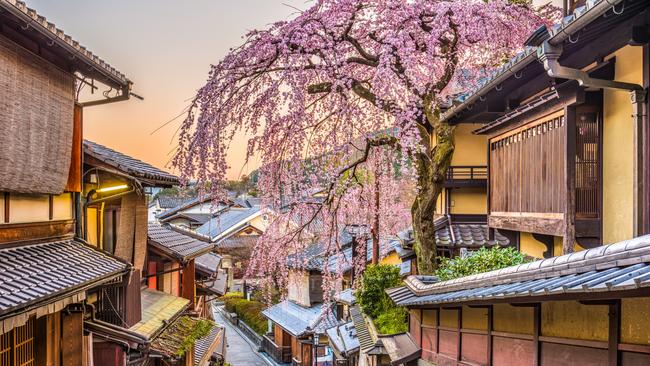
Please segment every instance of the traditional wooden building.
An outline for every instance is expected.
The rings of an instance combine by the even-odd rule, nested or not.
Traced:
[[[210,314],[210,308],[205,302],[205,296],[197,296],[196,287],[196,258],[205,254],[213,252],[214,246],[206,240],[201,240],[191,236],[196,234],[189,232],[180,232],[169,227],[159,225],[151,222],[148,229],[148,242],[146,278],[147,286],[151,289],[155,289],[176,296],[182,297],[190,301],[190,308],[198,314],[206,316]]]
[[[587,1],[556,26],[538,29],[528,40],[526,50],[494,72],[482,85],[441,116],[451,124],[477,122],[486,123],[473,133],[488,137],[488,222],[491,237],[497,229],[526,255],[546,259],[496,271],[440,282],[434,277],[408,276],[405,286],[387,291],[396,304],[410,308],[409,335],[422,350],[420,364],[451,365],[645,365],[650,363],[650,335],[643,327],[650,304],[645,285],[648,261],[649,226],[648,155],[650,150],[646,94],[650,61],[648,49],[649,1],[606,0]]]
[[[632,238],[650,231],[649,141],[646,90],[648,83],[647,1],[590,1],[552,28],[543,27],[529,37],[526,50],[496,71],[476,90],[469,94],[464,101],[444,113],[442,118],[453,124],[479,121],[486,124],[473,132],[488,139],[488,223],[491,229],[499,230],[525,253],[539,258],[552,256]]]
[[[169,187],[178,183],[177,177],[117,151],[90,141],[84,141],[84,233],[89,243],[134,265],[129,277],[121,281],[116,281],[91,291],[87,303],[95,308],[95,315],[86,321],[85,329],[96,336],[93,351],[95,363],[103,365],[164,364],[207,366],[211,361],[211,355],[225,335],[223,329],[204,319],[209,313],[207,308],[197,304],[204,304],[204,297],[194,297],[194,268],[177,267],[184,273],[170,271],[164,272],[175,267],[162,265],[163,273],[154,272],[150,277],[148,262],[155,255],[150,253],[152,236],[158,238],[159,231],[149,229],[156,224],[148,224],[146,192],[155,187]],[[170,231],[172,241],[181,238],[190,248],[195,239]],[[178,254],[184,250],[162,238],[160,246],[170,245],[169,251]],[[200,339],[202,347],[194,347],[195,332],[205,333]],[[198,245],[208,251],[213,246],[200,241]],[[159,280],[162,286],[145,286]],[[183,274],[184,280],[193,283],[180,283]],[[174,278],[180,281],[172,285]],[[183,294],[182,288],[189,289]],[[181,263],[187,262],[183,256]]]
[[[0,166],[0,334],[0,365],[92,365],[93,334],[84,332],[84,317],[95,315],[89,302],[95,289],[128,280],[132,265],[113,255],[98,250],[87,243],[81,235],[82,147],[82,116],[84,107],[128,99],[132,83],[123,75],[21,1],[0,0]],[[81,98],[76,91],[83,86],[95,89],[102,87],[113,90],[107,97],[94,100]]]
[[[650,333],[645,325],[647,313],[650,308],[650,293],[647,288],[650,247],[650,236],[643,236],[631,240],[490,272],[438,283],[433,277],[409,276],[405,286],[388,290],[389,295],[397,304],[410,308],[409,334],[422,350],[422,359],[436,365],[576,365],[647,365],[650,361]]]
[[[350,348],[338,348],[334,352],[331,347],[342,347],[343,337],[332,341],[328,336],[328,330],[338,329],[350,321],[349,308],[354,302],[354,296],[349,288],[353,281],[352,268],[353,256],[352,237],[342,233],[343,248],[340,253],[327,256],[324,245],[318,243],[308,246],[303,252],[288,258],[290,269],[287,300],[266,309],[262,314],[272,322],[272,331],[263,337],[262,349],[279,363],[291,362],[295,365],[311,366],[313,362],[324,365],[336,361],[337,357],[341,360],[358,360],[359,348],[355,352]],[[324,308],[323,275],[325,271],[343,273],[345,290],[336,295],[336,304],[331,304]],[[400,262],[396,252],[400,242],[396,237],[380,241],[380,263],[399,266]],[[372,262],[372,246],[369,240],[366,246],[366,263]],[[356,334],[343,338],[354,342]],[[296,318],[303,319],[299,323]],[[354,325],[348,324],[349,329]]]
[[[259,206],[243,207],[246,201],[238,200],[231,206],[215,213],[211,219],[196,229],[197,233],[208,236],[215,245],[215,251],[220,255],[227,255],[231,257],[233,265],[232,272],[232,277],[235,282],[240,283],[245,274],[251,255],[260,236],[266,229],[268,225],[268,214]]]

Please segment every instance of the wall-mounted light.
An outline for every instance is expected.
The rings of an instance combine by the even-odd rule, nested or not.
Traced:
[[[89,176],[89,182],[93,184],[97,184],[98,182],[98,178],[96,173],[91,173]]]
[[[127,184],[124,184],[120,185],[101,188],[96,190],[97,193],[102,193],[111,192],[128,188],[128,186]]]

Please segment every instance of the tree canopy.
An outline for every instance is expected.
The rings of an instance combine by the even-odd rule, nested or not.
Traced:
[[[472,87],[493,68],[522,48],[523,41],[531,31],[548,21],[544,15],[528,6],[497,0],[317,0],[290,20],[276,22],[266,29],[250,31],[241,46],[233,49],[219,62],[212,66],[208,81],[199,91],[181,128],[179,148],[174,160],[186,179],[223,183],[228,168],[226,152],[236,133],[249,135],[247,157],[259,156],[262,163],[258,185],[262,198],[279,214],[258,244],[251,269],[256,277],[286,279],[286,256],[302,249],[314,240],[323,242],[329,254],[340,251],[339,233],[346,224],[368,224],[379,237],[414,224],[420,270],[424,273],[433,271],[436,262],[432,220],[437,198],[454,149],[453,128],[438,118],[441,110],[457,94]],[[437,145],[429,146],[433,135]]]

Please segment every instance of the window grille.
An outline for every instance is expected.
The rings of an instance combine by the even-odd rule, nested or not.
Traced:
[[[34,319],[32,316],[25,325],[15,328],[11,331],[4,334],[0,335],[0,366],[33,366],[35,363],[35,354],[34,350],[35,346],[34,335]]]

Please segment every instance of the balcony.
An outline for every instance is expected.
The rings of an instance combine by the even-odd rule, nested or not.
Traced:
[[[447,175],[445,181],[444,186],[449,188],[472,187],[486,187],[487,183],[488,173],[487,166],[450,166],[447,171]]]
[[[267,353],[273,360],[281,364],[292,364],[291,346],[279,346],[275,343],[274,338],[272,334],[267,334],[262,337],[261,347],[263,351]]]

